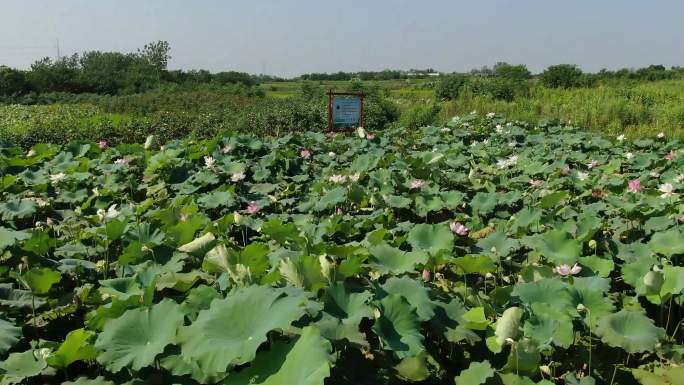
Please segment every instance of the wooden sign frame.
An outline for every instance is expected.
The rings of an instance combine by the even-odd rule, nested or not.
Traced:
[[[333,90],[329,90],[327,94],[328,96],[328,109],[327,107],[328,115],[328,131],[334,130],[333,123],[333,100],[334,96],[352,96],[359,97],[360,101],[360,111],[359,122],[358,126],[364,127],[364,117],[365,119],[364,102],[365,94],[361,92],[334,92]]]

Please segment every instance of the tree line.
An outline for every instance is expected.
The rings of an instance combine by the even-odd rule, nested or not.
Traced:
[[[147,44],[136,52],[130,53],[91,51],[59,58],[55,60],[46,57],[33,63],[28,71],[0,66],[0,96],[20,96],[32,93],[40,94],[57,92],[78,94],[87,93],[115,95],[140,93],[156,88],[165,83],[191,86],[201,84],[214,84],[221,85],[242,83],[247,86],[253,86],[264,80],[271,80],[267,77],[251,75],[243,72],[229,71],[214,73],[204,70],[168,70],[168,62],[170,58],[170,44],[164,40]]]

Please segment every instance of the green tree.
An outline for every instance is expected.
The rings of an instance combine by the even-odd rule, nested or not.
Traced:
[[[566,64],[560,64],[558,65],[553,65],[549,67],[542,73],[541,78],[543,85],[548,88],[571,88],[581,86],[583,72],[576,65]]]
[[[437,98],[442,99],[452,100],[457,98],[464,87],[468,82],[467,76],[458,75],[454,75],[441,78],[435,89],[435,94]]]
[[[29,83],[28,83],[24,72],[4,66],[0,66],[0,96],[13,96],[27,93],[30,89]]]
[[[525,80],[530,78],[531,74],[525,65],[521,64],[517,65],[512,65],[505,62],[499,62],[493,67],[494,75],[497,77],[516,80]]]

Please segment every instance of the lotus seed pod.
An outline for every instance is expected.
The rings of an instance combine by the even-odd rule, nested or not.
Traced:
[[[597,248],[597,242],[593,239],[589,241],[588,244],[590,248],[595,249]]]

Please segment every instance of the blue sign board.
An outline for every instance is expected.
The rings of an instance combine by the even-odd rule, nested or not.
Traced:
[[[332,101],[332,124],[334,128],[347,127],[355,127],[361,125],[361,120],[362,104],[361,97],[357,96],[333,96]]]

